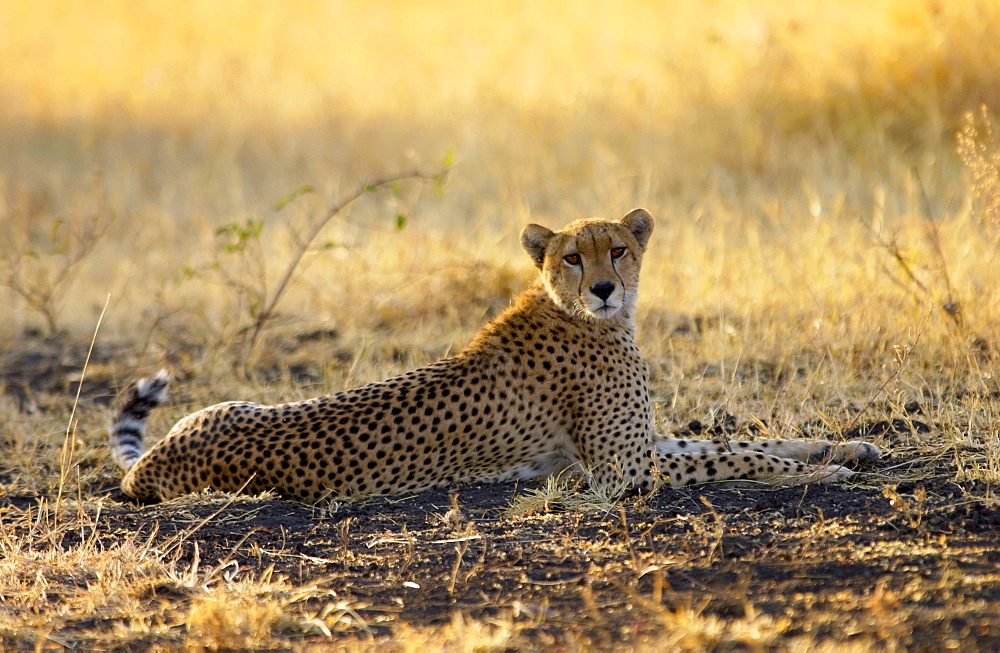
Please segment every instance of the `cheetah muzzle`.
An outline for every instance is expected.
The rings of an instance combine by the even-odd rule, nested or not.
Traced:
[[[675,486],[736,479],[796,483],[842,480],[853,474],[839,463],[877,459],[881,452],[872,444],[767,440],[731,443],[668,439],[656,434],[648,389],[648,368],[635,343],[634,317],[642,258],[654,224],[649,212],[638,208],[616,221],[578,220],[555,232],[533,223],[524,228],[520,241],[540,272],[541,280],[518,296],[513,306],[486,325],[459,355],[387,380],[313,399],[277,405],[236,402],[221,403],[186,416],[157,444],[144,454],[142,440],[150,411],[165,400],[169,377],[165,371],[139,381],[120,410],[111,429],[110,444],[114,459],[126,472],[121,485],[126,494],[143,501],[163,500],[208,488],[255,493],[270,489],[285,497],[306,502],[368,494],[395,494],[466,482],[522,479],[555,473],[577,463],[589,473],[592,484],[621,484],[649,492],[661,478]]]

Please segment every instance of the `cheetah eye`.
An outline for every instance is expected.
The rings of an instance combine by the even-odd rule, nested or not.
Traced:
[[[617,247],[610,250],[610,254],[612,259],[618,259],[622,257],[626,251],[626,247]]]
[[[580,264],[581,258],[579,254],[569,254],[564,257],[564,261],[569,264],[575,266]]]

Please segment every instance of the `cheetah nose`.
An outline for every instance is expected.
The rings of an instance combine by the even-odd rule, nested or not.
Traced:
[[[590,288],[590,291],[596,296],[602,300],[606,301],[607,299],[615,289],[615,284],[608,281],[604,281],[593,284]]]

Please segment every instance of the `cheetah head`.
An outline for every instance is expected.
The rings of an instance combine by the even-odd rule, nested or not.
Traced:
[[[570,316],[580,316],[594,320],[606,320],[620,315],[628,318],[632,317],[637,297],[639,272],[643,253],[653,228],[653,219],[645,209],[635,209],[617,221],[594,219],[578,220],[555,232],[536,224],[527,225],[521,233],[521,243],[541,272],[543,282],[552,300]]]

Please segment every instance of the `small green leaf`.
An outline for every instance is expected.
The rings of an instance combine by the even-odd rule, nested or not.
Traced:
[[[248,219],[246,231],[241,235],[241,239],[249,239],[251,238],[255,239],[259,238],[262,233],[264,226],[264,220],[256,220]]]
[[[314,192],[315,188],[310,185],[304,185],[278,201],[275,205],[274,209],[276,212],[281,210],[286,206],[306,194]]]
[[[180,284],[196,277],[198,273],[196,269],[189,266],[182,266],[180,270],[174,275],[174,284]]]
[[[378,190],[378,186],[374,184],[366,184],[363,189],[367,192],[375,192]]]
[[[443,161],[444,168],[450,168],[454,164],[455,156],[455,149],[450,149],[446,154]]]
[[[397,230],[401,230],[405,228],[407,221],[407,216],[403,214],[398,214],[396,217],[396,226]]]
[[[322,247],[322,249],[327,250],[336,248],[341,246],[340,244],[332,241],[327,241],[329,242],[324,243]]]

